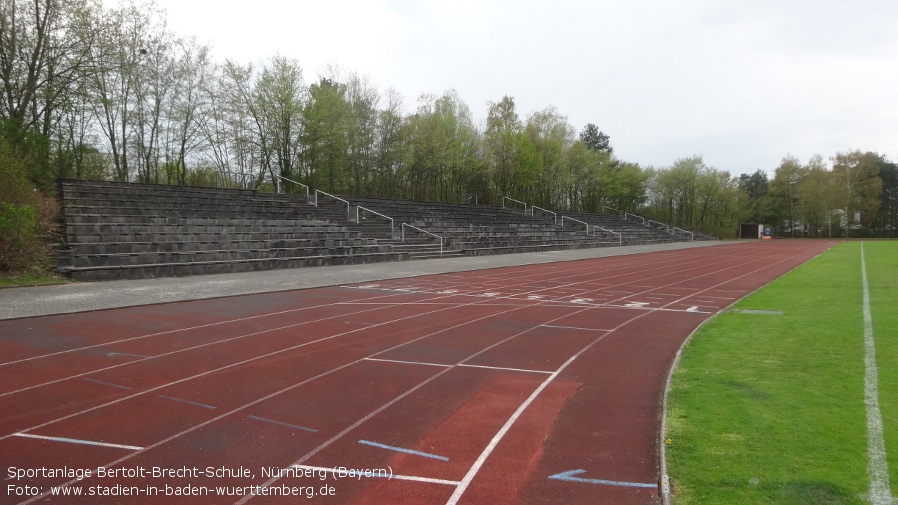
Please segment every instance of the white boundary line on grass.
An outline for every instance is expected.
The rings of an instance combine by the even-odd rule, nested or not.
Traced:
[[[878,398],[878,374],[876,360],[876,353],[871,314],[869,288],[866,270],[864,243],[861,242],[861,267],[863,290],[863,310],[865,354],[865,399],[867,423],[868,455],[868,473],[870,480],[869,502],[874,505],[891,505],[897,501],[891,495],[890,481],[883,430],[883,423]]]

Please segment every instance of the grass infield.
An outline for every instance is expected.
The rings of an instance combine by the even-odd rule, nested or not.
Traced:
[[[869,491],[866,412],[864,397],[865,365],[861,242],[844,242],[751,295],[704,325],[685,346],[669,392],[666,443],[673,504],[864,504]],[[877,241],[864,243],[879,379],[879,394],[892,492],[898,487],[898,308],[898,242]],[[782,311],[782,314],[742,313],[738,310]]]

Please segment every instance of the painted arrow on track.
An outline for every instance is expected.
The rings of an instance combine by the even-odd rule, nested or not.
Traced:
[[[587,472],[583,469],[577,469],[564,472],[549,476],[548,478],[567,481],[601,485],[607,485],[628,487],[649,488],[658,488],[658,483],[643,483],[595,479],[578,477],[576,476]]]

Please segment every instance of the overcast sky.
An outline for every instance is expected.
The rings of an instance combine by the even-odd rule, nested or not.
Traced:
[[[700,154],[708,165],[737,174],[762,169],[772,173],[783,157],[790,153],[805,162],[816,153],[825,157],[853,149],[876,151],[898,162],[898,1],[890,0],[707,0],[503,1],[481,0],[424,1],[410,0],[156,0],[167,12],[170,29],[211,45],[217,60],[228,58],[245,63],[280,54],[298,60],[309,84],[328,63],[365,76],[382,91],[391,86],[401,93],[410,112],[422,93],[440,94],[453,87],[471,109],[477,122],[485,119],[488,103],[512,95],[521,118],[552,105],[579,131],[590,122],[609,135],[617,157],[644,165],[667,166],[678,158]]]

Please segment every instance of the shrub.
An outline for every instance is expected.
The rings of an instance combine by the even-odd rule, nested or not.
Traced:
[[[44,196],[29,179],[28,166],[31,162],[5,138],[0,137],[0,271],[15,273],[27,270],[46,270],[52,266],[52,243],[58,238],[53,236],[55,231],[54,220],[57,213],[58,206],[52,197]]]

